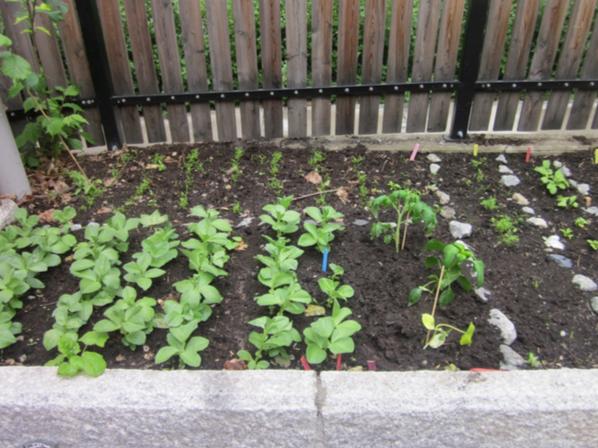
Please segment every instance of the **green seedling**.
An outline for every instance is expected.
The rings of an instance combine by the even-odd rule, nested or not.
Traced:
[[[89,376],[94,377],[100,376],[106,370],[106,363],[103,357],[98,353],[82,350],[78,341],[76,334],[66,334],[61,336],[57,344],[58,351],[59,353],[57,357],[45,364],[48,366],[57,366],[59,375],[65,377],[73,377],[82,372]]]
[[[369,194],[369,190],[367,186],[367,174],[363,171],[359,171],[357,175],[358,185],[358,192],[360,200],[362,205],[366,205],[368,200]]]
[[[278,315],[281,315],[287,312],[291,314],[303,314],[306,306],[312,302],[312,298],[308,292],[301,288],[298,283],[294,282],[287,286],[280,287],[260,296],[255,299],[260,306],[269,306],[278,308]]]
[[[590,239],[588,239],[586,240],[591,249],[595,251],[598,251],[598,240]]]
[[[145,297],[137,300],[137,295],[134,289],[130,287],[125,287],[122,292],[122,298],[104,312],[105,319],[98,321],[94,326],[93,331],[96,333],[109,333],[117,331],[122,335],[122,341],[125,346],[132,348],[144,345],[146,341],[146,335],[152,332],[154,327],[153,322],[155,313],[154,309],[156,302],[153,298]]]
[[[519,241],[519,237],[517,234],[519,230],[514,219],[507,215],[500,215],[502,216],[492,218],[491,222],[495,230],[500,236],[500,242],[506,246],[512,246],[516,245]]]
[[[529,366],[534,369],[537,369],[542,367],[542,362],[537,355],[532,352],[529,352],[526,361]]]
[[[588,226],[589,222],[590,221],[582,217],[577,217],[574,222],[575,226],[579,228],[584,229]]]
[[[428,330],[430,335],[424,347],[438,348],[444,344],[452,331],[454,331],[461,334],[459,344],[462,346],[470,346],[472,343],[473,335],[475,331],[475,325],[471,322],[465,331],[451,325],[444,323],[436,323],[434,316],[430,314],[424,313],[422,316],[422,323],[424,328]]]
[[[241,175],[242,174],[242,170],[240,166],[240,162],[245,152],[242,147],[237,147],[234,151],[231,166],[229,170],[231,178],[232,183],[236,183]]]
[[[155,153],[151,159],[151,163],[156,166],[156,168],[159,172],[163,172],[166,170],[166,166],[164,162],[165,158],[164,154],[159,153]]]
[[[322,253],[330,248],[330,244],[335,238],[335,232],[345,230],[341,222],[344,216],[342,213],[338,212],[331,206],[325,206],[321,208],[313,207],[308,207],[303,212],[312,219],[315,223],[307,222],[303,223],[305,232],[300,237],[298,241],[298,246],[307,247],[315,246]]]
[[[355,320],[346,320],[353,312],[348,308],[342,308],[335,304],[332,312],[332,316],[321,317],[304,330],[303,334],[307,345],[306,356],[308,361],[313,364],[319,364],[326,360],[328,351],[334,355],[347,353],[351,353],[355,350],[355,346],[352,336],[361,329],[361,325]]]
[[[483,208],[489,211],[493,211],[498,209],[499,208],[496,197],[492,196],[481,201],[480,204]]]
[[[325,161],[326,160],[326,156],[324,152],[317,149],[313,151],[311,156],[308,161],[308,165],[314,170],[319,172],[321,169],[322,165]]]
[[[242,213],[242,209],[241,205],[239,201],[237,201],[232,205],[231,210],[233,214],[239,215]]]
[[[279,197],[276,203],[267,205],[263,207],[263,211],[267,213],[260,216],[260,220],[261,222],[269,225],[276,233],[279,238],[284,235],[296,233],[299,228],[299,224],[302,216],[297,212],[289,209],[293,201],[293,196]]]
[[[541,181],[551,195],[555,195],[560,190],[564,190],[569,187],[569,183],[561,168],[554,170],[550,161],[548,160],[544,160],[541,165],[534,168],[534,170],[541,175]]]
[[[333,307],[336,303],[338,305],[340,301],[346,301],[354,296],[354,289],[349,285],[341,283],[340,279],[344,274],[344,270],[341,266],[331,263],[330,268],[332,274],[328,277],[319,279],[318,284],[321,290],[327,297],[327,303],[329,307]]]
[[[483,171],[483,168],[486,163],[486,159],[484,158],[473,158],[471,162],[473,166],[476,171],[475,179],[477,183],[481,183],[485,181],[486,180],[486,176]]]
[[[298,258],[305,252],[295,246],[287,245],[289,240],[282,238],[275,240],[267,236],[264,236],[268,242],[265,246],[265,250],[269,255],[258,254],[255,258],[262,263],[265,267],[261,268],[258,274],[258,281],[271,290],[281,287],[290,285],[297,280],[295,272],[298,266]]]
[[[560,229],[560,232],[563,236],[564,237],[569,240],[573,239],[574,235],[574,233],[572,229],[568,227]]]
[[[104,193],[103,182],[99,179],[91,179],[78,171],[69,171],[68,174],[74,185],[74,194],[83,198],[85,204],[85,208],[91,208],[96,201]]]
[[[263,359],[264,355],[273,360],[281,366],[288,366],[290,362],[290,356],[287,349],[294,343],[300,342],[301,338],[299,332],[293,328],[292,323],[288,317],[279,315],[274,317],[262,317],[252,320],[249,324],[261,329],[261,332],[254,331],[250,333],[249,341],[256,349],[255,355],[251,355],[247,350],[241,350],[236,354],[239,358],[247,363],[249,369],[265,369],[269,367],[269,362]]]
[[[196,330],[198,324],[195,320],[184,325],[171,329],[167,335],[167,345],[161,348],[155,356],[155,363],[160,364],[164,363],[174,356],[179,357],[179,367],[189,366],[197,368],[201,365],[201,355],[198,353],[206,349],[210,342],[206,338],[199,336],[191,337],[192,333]]]
[[[357,171],[362,166],[365,161],[365,156],[357,156],[357,155],[351,157],[351,163],[354,170]]]
[[[281,193],[283,189],[283,184],[278,177],[280,170],[280,162],[282,161],[283,155],[281,151],[275,151],[272,155],[270,162],[269,180],[268,183],[269,187],[277,194]]]
[[[557,206],[561,208],[578,208],[579,206],[576,195],[566,196],[561,195],[557,196]]]
[[[379,196],[373,199],[370,203],[370,210],[375,221],[371,228],[371,237],[374,238],[382,237],[386,244],[394,241],[396,253],[405,248],[408,226],[411,224],[423,224],[426,232],[429,233],[435,229],[437,224],[436,215],[433,208],[421,200],[419,192],[409,189],[401,189],[397,184],[390,184],[391,192],[388,194]],[[385,210],[394,211],[396,220],[392,223],[380,221],[381,215]]]
[[[199,159],[199,149],[192,149],[186,156],[184,160],[183,166],[184,180],[179,199],[179,206],[183,208],[187,209],[189,205],[189,193],[193,184],[194,176],[195,173],[204,173],[205,169],[202,162]]]

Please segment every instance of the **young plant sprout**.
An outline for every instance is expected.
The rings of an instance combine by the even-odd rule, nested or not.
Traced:
[[[474,288],[474,283],[478,288],[484,285],[484,263],[475,257],[473,252],[460,243],[445,244],[437,240],[430,240],[425,249],[439,254],[426,258],[425,267],[439,269],[438,274],[434,274],[429,277],[429,282],[412,290],[409,296],[409,305],[419,302],[424,292],[434,294],[433,306],[431,313],[422,315],[422,323],[428,331],[425,343],[425,347],[437,348],[443,344],[451,330],[462,332],[461,345],[470,345],[475,327],[472,322],[465,332],[447,324],[436,324],[435,315],[438,306],[445,307],[455,299],[455,293],[453,289],[455,284],[465,291],[470,293]]]
[[[374,239],[380,237],[388,244],[394,240],[395,248],[397,253],[405,247],[408,227],[410,223],[414,224],[423,223],[426,232],[432,232],[435,228],[437,224],[436,215],[432,207],[422,201],[418,192],[410,189],[402,189],[396,184],[392,183],[388,185],[392,191],[388,194],[379,196],[373,199],[370,203],[370,210],[375,221],[371,228],[371,237]],[[396,215],[394,223],[384,222],[380,221],[381,215],[385,210],[390,210],[394,211]]]
[[[344,216],[342,213],[338,212],[331,206],[325,206],[321,208],[313,207],[308,207],[303,212],[310,217],[314,222],[308,222],[304,223],[304,228],[305,232],[299,237],[298,246],[307,247],[315,246],[322,253],[330,249],[330,244],[335,238],[335,232],[344,230],[344,226],[340,223]]]
[[[560,190],[566,190],[570,185],[566,177],[561,168],[554,170],[550,161],[548,160],[544,160],[541,165],[534,168],[534,171],[541,175],[541,181],[551,195],[555,195]]]
[[[329,277],[319,279],[318,284],[321,290],[327,297],[327,306],[332,307],[340,301],[346,301],[354,296],[354,289],[349,285],[345,284],[341,284],[341,278],[344,274],[344,270],[341,266],[331,263],[330,266],[332,273]]]
[[[297,232],[301,218],[301,215],[296,211],[289,209],[293,200],[293,196],[287,196],[279,198],[275,204],[268,204],[262,208],[267,213],[260,216],[260,220],[261,222],[269,225],[276,233],[278,238],[286,234],[291,234]]]

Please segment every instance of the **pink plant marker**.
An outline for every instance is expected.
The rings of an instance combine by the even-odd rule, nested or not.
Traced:
[[[528,147],[525,158],[525,162],[528,163],[531,161],[532,153],[532,146]]]
[[[369,371],[377,371],[377,366],[375,361],[373,360],[368,360],[367,362],[367,366]]]
[[[420,147],[420,144],[418,143],[416,143],[413,149],[409,160],[411,161],[415,161],[416,156],[419,151]]]
[[[342,354],[338,354],[337,356],[336,363],[336,370],[339,371],[342,369]]]
[[[305,371],[309,371],[312,370],[311,367],[306,358],[303,354],[300,359],[300,361]]]

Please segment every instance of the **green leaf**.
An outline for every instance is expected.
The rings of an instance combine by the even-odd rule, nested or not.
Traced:
[[[439,297],[439,304],[443,307],[447,306],[448,305],[453,301],[455,297],[455,293],[453,292],[452,288],[449,287],[442,291],[442,292]]]
[[[317,242],[315,238],[310,234],[309,233],[305,233],[300,236],[300,237],[297,244],[300,246],[305,247],[309,247],[315,245]]]
[[[161,348],[158,352],[155,357],[155,362],[156,364],[160,364],[165,362],[169,360],[170,358],[178,353],[178,350],[174,347],[170,346],[166,346]]]
[[[186,350],[190,350],[196,352],[202,351],[207,348],[209,344],[209,340],[206,338],[199,336],[195,336],[197,337],[192,337],[189,341],[187,345]]]
[[[353,339],[349,337],[347,337],[335,341],[330,344],[329,349],[332,353],[336,355],[342,353],[351,353],[355,350],[355,345]]]
[[[475,331],[475,325],[472,323],[470,323],[465,333],[461,335],[460,341],[460,345],[463,346],[470,346],[472,343],[473,336]]]
[[[427,345],[428,346],[432,348],[438,348],[444,344],[448,335],[446,332],[438,332],[436,333],[435,333],[433,337],[432,337]]]
[[[201,359],[200,355],[196,352],[189,350],[185,350],[184,352],[180,353],[180,357],[183,362],[187,365],[191,367],[199,367],[201,363]]]
[[[91,352],[84,352],[81,356],[81,366],[83,371],[88,375],[92,377],[96,377],[101,375],[105,371],[106,367],[106,362],[103,357],[99,353]]]
[[[99,347],[103,348],[109,337],[108,334],[95,331],[89,331],[84,335],[80,338],[80,342],[88,346],[95,345]]]
[[[448,268],[452,267],[456,260],[459,253],[459,252],[458,248],[451,244],[444,246],[443,253],[443,263],[446,268]]]
[[[314,344],[308,344],[306,352],[306,356],[308,361],[313,364],[319,364],[326,359],[326,351]]]
[[[76,364],[69,362],[64,362],[58,366],[58,368],[57,372],[59,376],[70,378],[75,376],[79,373],[80,369],[77,364]]]
[[[413,305],[417,303],[420,300],[423,293],[423,289],[421,287],[417,287],[413,289],[412,289],[409,295],[408,301],[409,305]]]
[[[435,321],[434,316],[430,315],[432,314],[425,313],[421,315],[421,319],[423,326],[428,330],[433,331],[435,328]]]

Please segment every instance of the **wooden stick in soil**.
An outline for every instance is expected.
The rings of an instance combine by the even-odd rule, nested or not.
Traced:
[[[433,306],[431,315],[435,318],[435,314],[439,297],[440,293],[441,284],[444,276],[445,271],[445,267],[443,266],[442,265],[441,269],[435,294]],[[426,338],[426,345],[429,343],[431,331],[429,329]]]
[[[404,230],[401,247],[401,250],[404,250],[406,243],[407,232],[409,224],[410,215],[408,214],[405,221]]]
[[[317,192],[304,195],[293,199],[294,202],[308,198],[325,194],[336,192],[338,189],[334,188],[336,189],[325,190]]]

